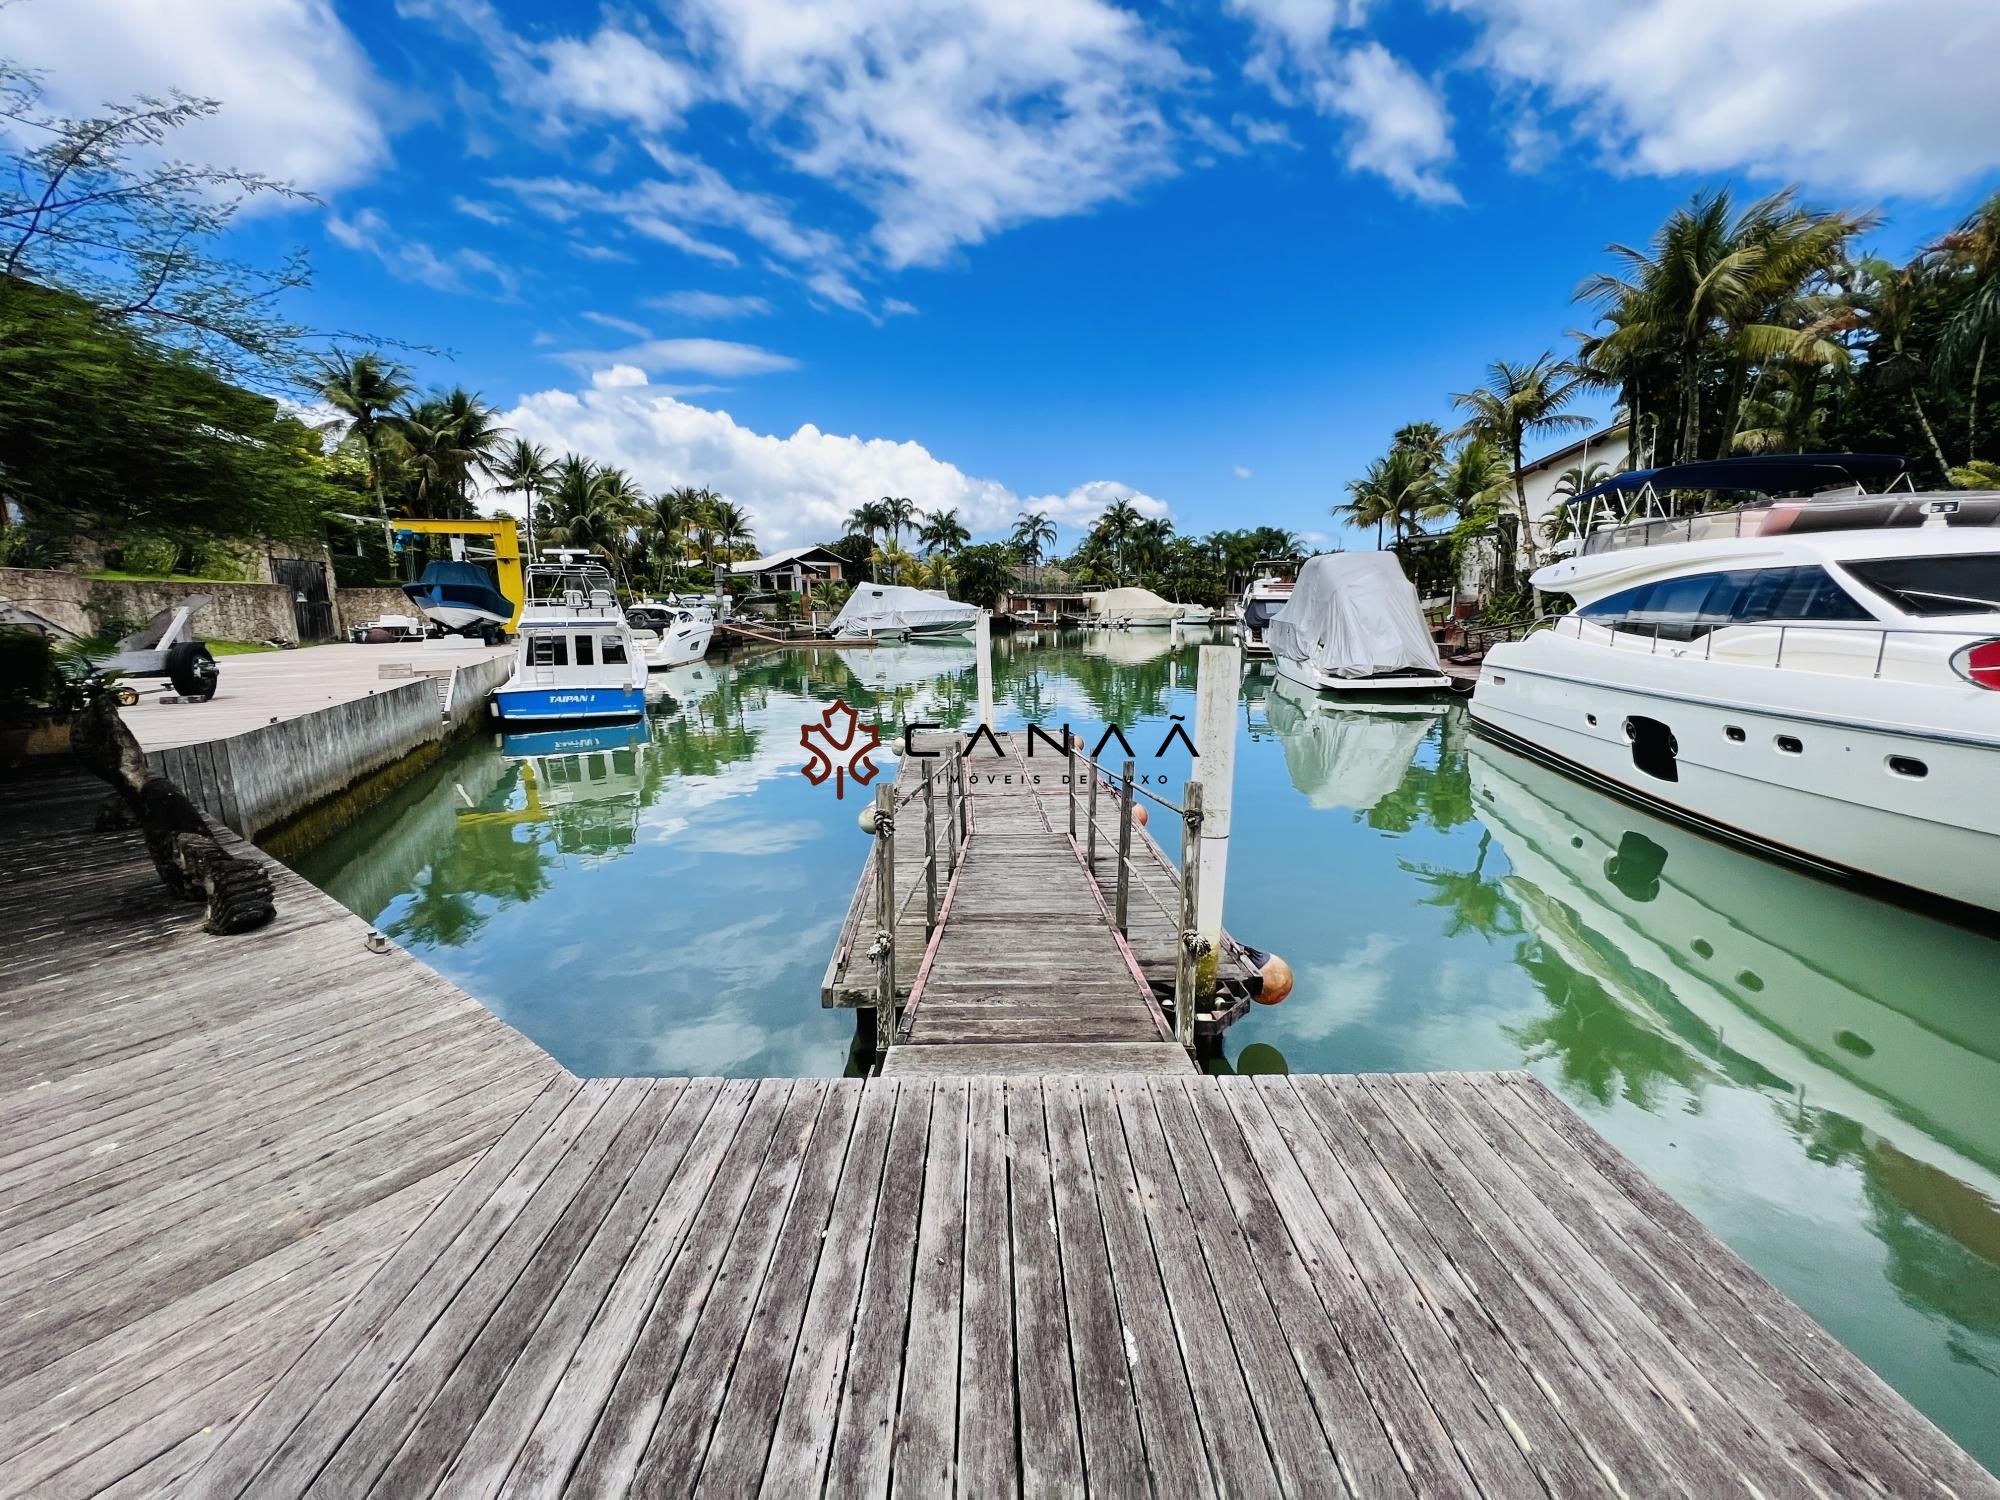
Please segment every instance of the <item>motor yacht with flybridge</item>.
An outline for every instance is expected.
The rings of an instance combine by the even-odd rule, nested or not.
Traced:
[[[581,550],[555,549],[528,569],[526,601],[519,624],[513,675],[493,695],[493,715],[508,727],[640,718],[644,714],[647,664],[617,599],[611,575],[603,561]]]
[[[1296,559],[1262,559],[1255,564],[1250,581],[1243,591],[1236,610],[1239,646],[1245,658],[1271,657],[1272,651],[1265,632],[1290,597],[1300,566]]]
[[[1913,492],[1899,457],[1817,453],[1718,460],[1622,473],[1569,502],[1579,524],[1566,556],[1533,574],[1538,589],[1571,596],[1575,609],[1487,653],[1471,711],[1478,729],[1598,786],[1826,874],[1858,878],[1987,913],[2000,911],[2000,536],[2000,492]],[[1676,509],[1676,497],[1748,492],[1757,499],[1734,507]]]
[[[651,671],[667,670],[699,661],[705,657],[715,629],[715,614],[707,606],[645,597],[633,602],[624,612],[642,656]]]

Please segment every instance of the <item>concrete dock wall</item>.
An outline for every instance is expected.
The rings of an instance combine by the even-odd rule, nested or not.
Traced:
[[[456,730],[483,722],[487,698],[511,672],[511,657],[499,656],[459,666],[449,678],[421,676],[368,695],[232,736],[150,751],[147,759],[155,770],[175,780],[203,810],[251,840],[296,818],[428,746],[439,744]]]

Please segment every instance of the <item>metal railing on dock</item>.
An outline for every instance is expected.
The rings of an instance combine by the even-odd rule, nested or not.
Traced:
[[[874,873],[877,932],[868,954],[876,966],[876,1048],[884,1053],[894,1040],[900,1015],[897,987],[897,928],[920,889],[926,899],[926,942],[936,933],[943,911],[939,892],[938,783],[943,782],[944,819],[943,871],[946,888],[958,871],[961,849],[969,834],[963,746],[955,744],[941,768],[927,762],[919,785],[900,798],[892,782],[877,787],[874,811]],[[895,830],[900,809],[922,798],[924,854],[921,875],[899,901],[896,896]]]
[[[1177,1040],[1190,1048],[1195,1042],[1195,1005],[1199,962],[1210,947],[1195,928],[1199,879],[1199,841],[1203,815],[1203,792],[1201,782],[1190,779],[1184,787],[1185,804],[1177,804],[1138,785],[1134,759],[1125,759],[1121,773],[1114,773],[1070,743],[1068,749],[1067,796],[1070,840],[1077,845],[1079,767],[1087,767],[1089,787],[1085,810],[1086,833],[1078,851],[1094,881],[1097,874],[1097,836],[1102,826],[1097,809],[1100,786],[1116,781],[1118,799],[1116,877],[1112,922],[1121,939],[1129,935],[1130,898],[1135,867],[1132,855],[1135,797],[1144,797],[1180,819],[1181,845],[1178,878],[1178,910],[1171,910],[1143,880],[1137,884],[1177,933],[1172,1013]]]

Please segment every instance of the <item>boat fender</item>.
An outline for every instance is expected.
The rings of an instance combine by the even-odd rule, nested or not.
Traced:
[[[1242,950],[1244,958],[1255,967],[1255,979],[1251,987],[1252,996],[1258,1003],[1270,1005],[1281,1003],[1291,992],[1295,982],[1292,968],[1283,958],[1273,953],[1246,947]]]
[[[1149,813],[1144,803],[1137,803],[1134,807],[1133,814],[1135,822],[1142,827],[1147,825],[1149,821]]]

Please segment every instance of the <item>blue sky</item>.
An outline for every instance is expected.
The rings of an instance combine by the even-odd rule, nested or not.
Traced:
[[[529,437],[626,465],[648,486],[707,482],[746,506],[770,546],[824,537],[853,505],[887,492],[958,510],[983,537],[1029,505],[1074,526],[1120,494],[1192,531],[1265,522],[1330,535],[1329,503],[1403,420],[1442,419],[1491,358],[1533,358],[1587,319],[1568,297],[1611,240],[1639,240],[1697,187],[1728,183],[1747,194],[1798,179],[1815,201],[1883,209],[1878,248],[1899,255],[1948,226],[2000,178],[2000,94],[1990,87],[2000,10],[1991,0],[1764,0],[1229,0],[1127,8],[1101,0],[636,0],[599,6],[469,0],[25,0],[0,12],[0,48],[46,71],[59,106],[174,85],[223,99],[225,112],[183,143],[188,153],[292,178],[321,201],[245,224],[246,253],[307,244],[319,271],[305,318],[450,349],[453,359],[415,359],[422,380],[479,388]]]

